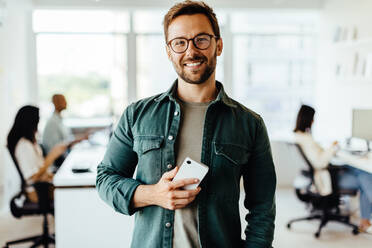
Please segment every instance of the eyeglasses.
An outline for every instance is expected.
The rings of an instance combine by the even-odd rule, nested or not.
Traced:
[[[208,49],[211,43],[211,41],[212,37],[216,39],[218,39],[218,37],[213,35],[207,34],[200,34],[190,39],[179,37],[181,38],[175,38],[171,40],[166,44],[176,53],[183,53],[187,50],[189,45],[189,41],[192,40],[193,44],[197,49],[204,50]]]

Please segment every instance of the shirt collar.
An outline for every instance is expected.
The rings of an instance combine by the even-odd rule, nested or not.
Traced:
[[[215,103],[220,102],[230,107],[237,107],[237,104],[225,93],[223,85],[218,81],[216,79],[216,86],[219,91],[219,92],[216,98],[212,103]],[[176,91],[178,82],[177,78],[172,85],[167,91],[163,93],[155,99],[155,101],[160,102],[166,98],[169,98],[169,100],[176,102]]]

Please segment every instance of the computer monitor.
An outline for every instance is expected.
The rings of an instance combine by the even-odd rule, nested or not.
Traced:
[[[353,109],[352,116],[352,137],[358,138],[366,140],[368,145],[368,141],[372,141],[372,109]]]

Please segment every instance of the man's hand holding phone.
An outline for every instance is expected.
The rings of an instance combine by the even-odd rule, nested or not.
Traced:
[[[155,205],[172,210],[183,208],[193,201],[202,188],[198,187],[200,181],[204,178],[208,171],[208,166],[197,162],[187,157],[181,166],[182,167],[176,167],[172,170],[165,173],[157,183],[152,185],[139,185],[136,190],[132,200],[133,208],[145,207],[151,205]]]
[[[183,208],[194,200],[198,193],[199,193],[202,188],[198,187],[195,189],[187,190],[181,189],[185,186],[195,184],[199,182],[199,179],[195,178],[189,178],[172,181],[176,175],[179,169],[180,168],[176,167],[174,169],[163,174],[159,182],[154,185],[154,192],[156,196],[154,200],[156,205],[160,206],[167,209],[173,210]]]

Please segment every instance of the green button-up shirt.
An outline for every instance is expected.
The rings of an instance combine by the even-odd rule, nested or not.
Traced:
[[[260,116],[227,96],[221,83],[216,82],[219,93],[216,99],[210,103],[206,111],[202,142],[201,162],[209,167],[209,172],[200,185],[202,189],[195,200],[198,205],[198,233],[201,247],[225,247],[268,248],[272,246],[275,214],[275,196],[276,179],[269,141],[264,123]],[[141,184],[154,184],[158,182],[162,174],[169,170],[167,164],[175,164],[175,143],[179,129],[181,110],[175,98],[177,80],[170,90],[162,94],[141,100],[127,107],[110,141],[104,158],[97,170],[96,186],[101,198],[118,212],[128,215],[135,214],[135,224],[131,248],[172,247],[174,211],[157,206],[149,206],[142,208],[133,208],[131,202],[137,186]],[[241,225],[239,211],[240,180],[242,176],[246,193],[244,204],[249,211],[245,218],[249,224],[245,227],[246,241],[241,240]],[[136,169],[136,177],[132,178]]]

